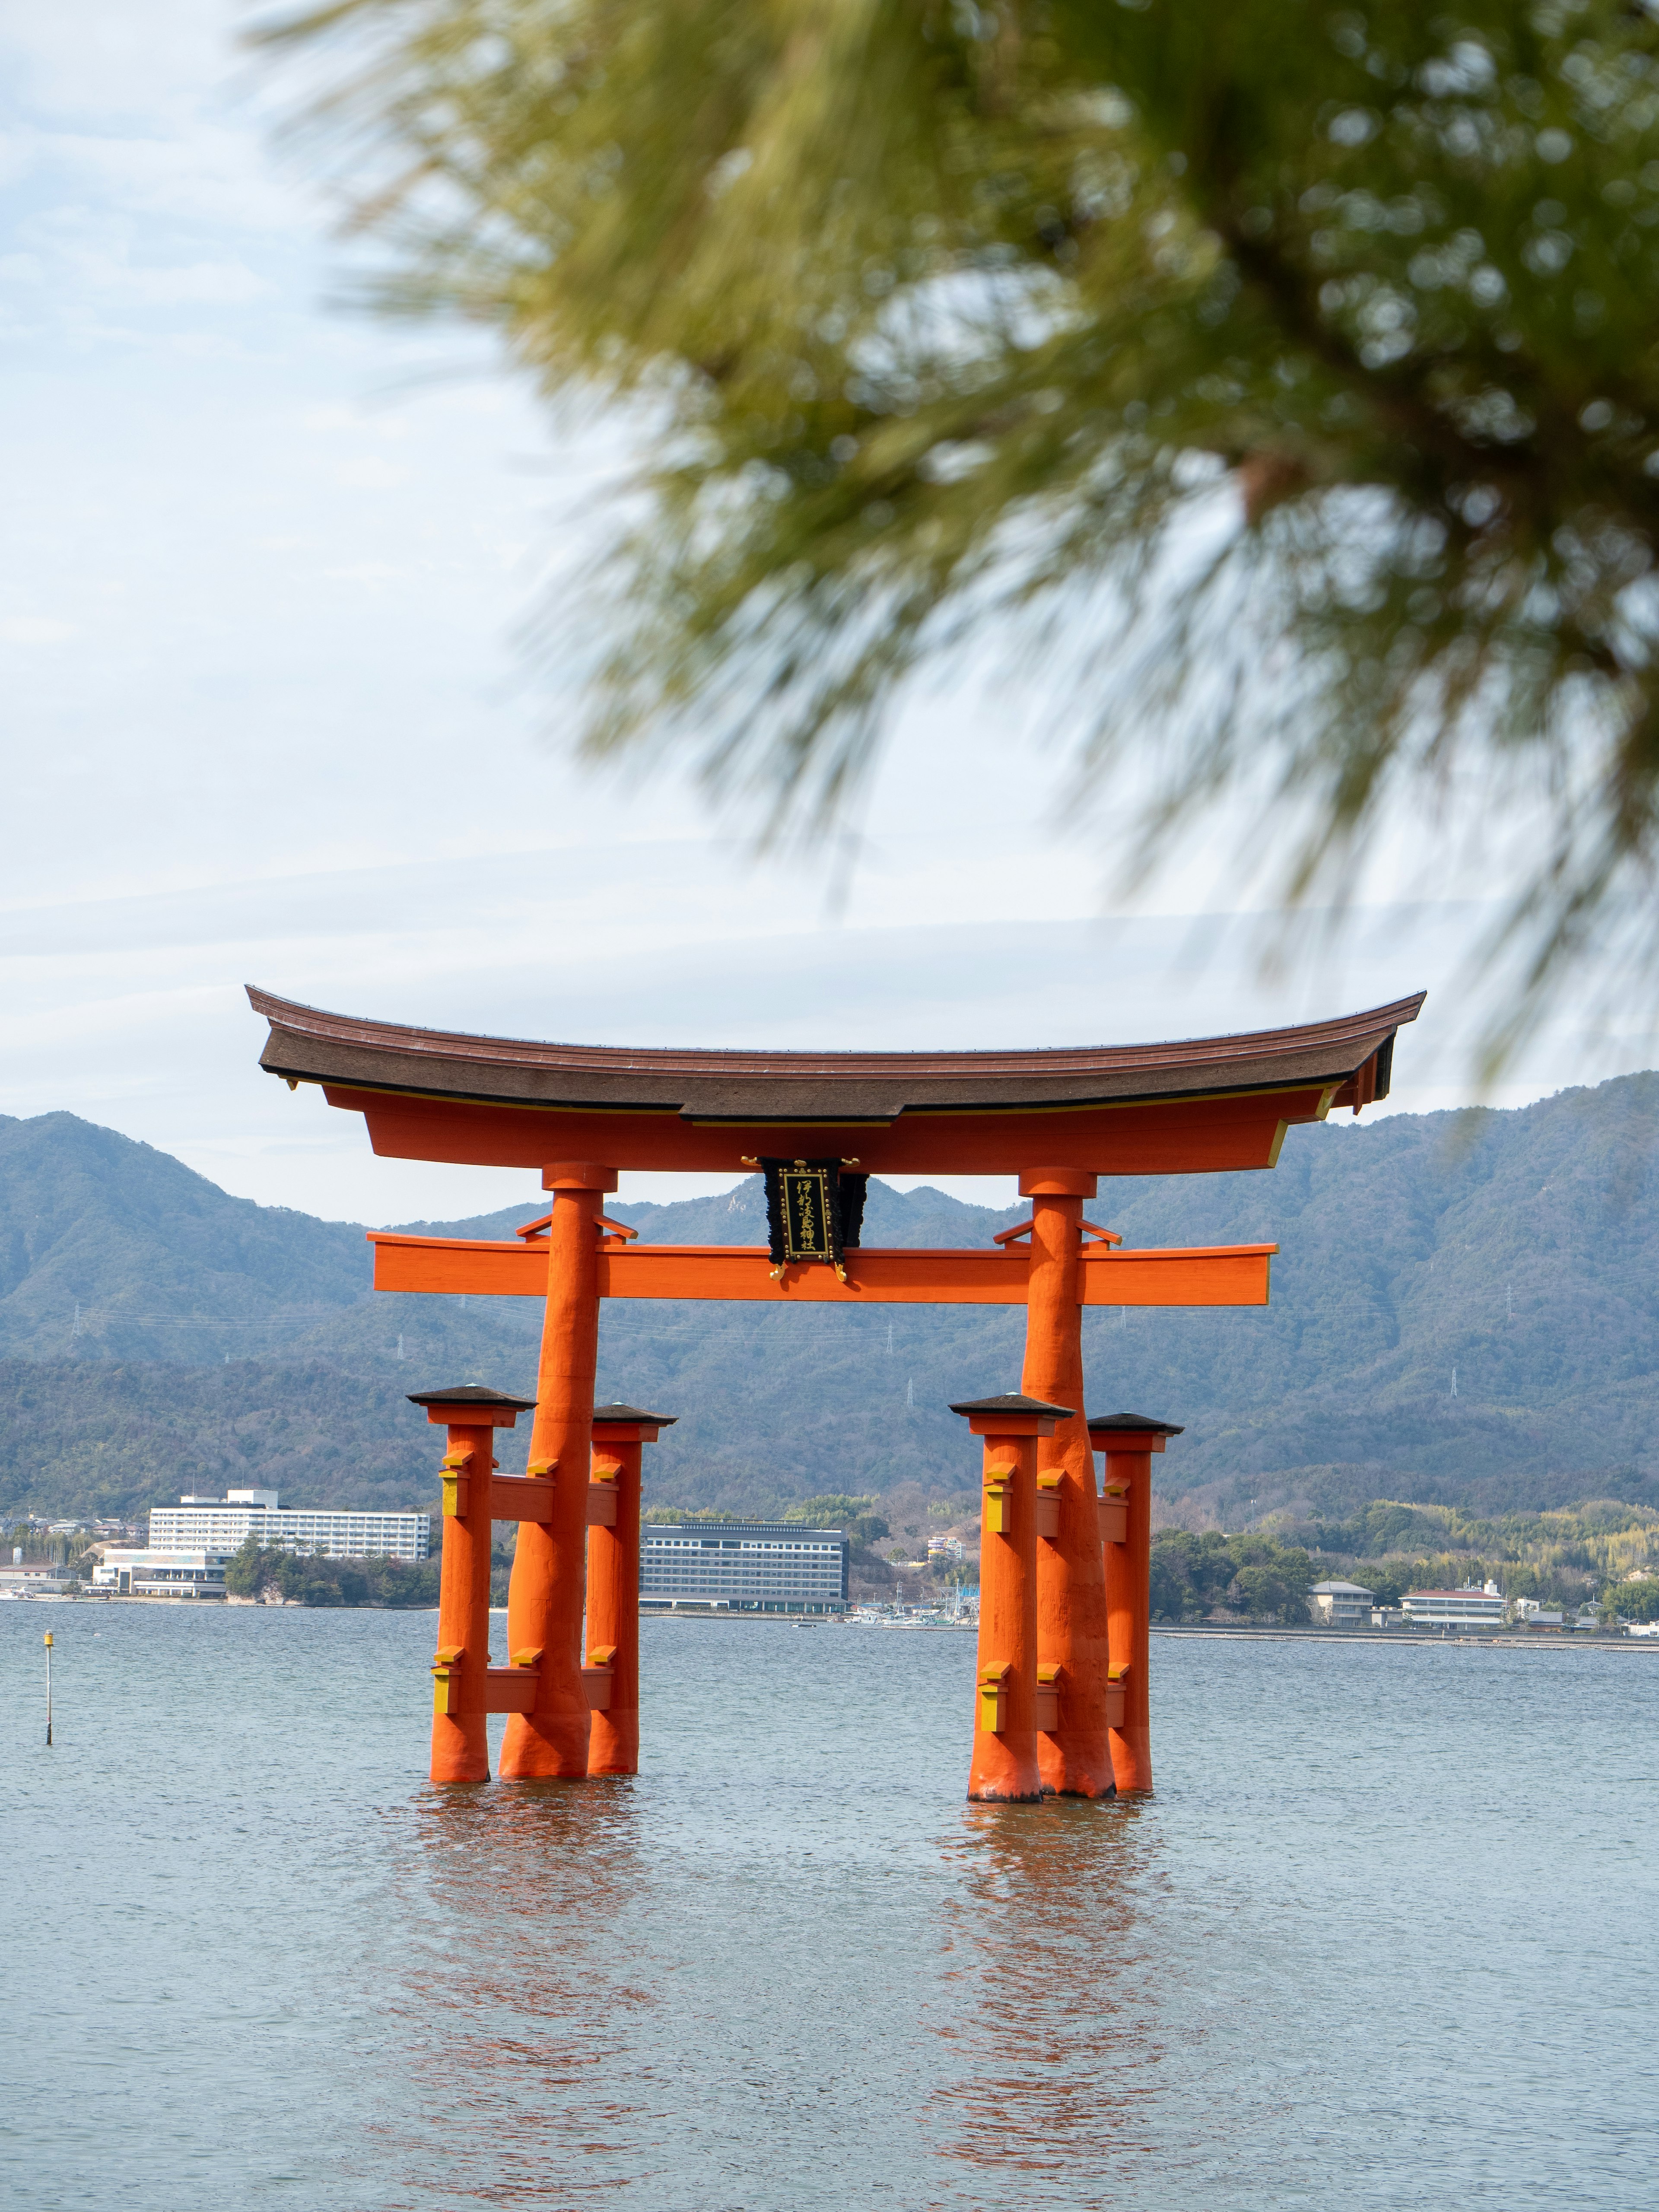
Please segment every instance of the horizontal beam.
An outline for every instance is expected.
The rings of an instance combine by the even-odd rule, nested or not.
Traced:
[[[550,1479],[504,1477],[498,1474],[489,1480],[489,1516],[491,1520],[545,1522],[552,1518],[556,1488]],[[477,1511],[476,1501],[484,1478],[446,1471],[443,1477],[443,1511],[446,1516],[467,1518]]]
[[[598,1270],[602,1297],[845,1304],[905,1304],[1020,1305],[1025,1304],[1029,1256],[1024,1251],[865,1249],[848,1253],[846,1284],[824,1265],[792,1267],[775,1279],[765,1248],[638,1245],[602,1250]],[[1183,1307],[1266,1305],[1270,1259],[1277,1245],[1265,1244],[1164,1250],[1085,1249],[1079,1268],[1079,1303],[1090,1306]],[[369,1231],[374,1251],[374,1287],[380,1291],[416,1294],[545,1297],[546,1243],[442,1238]]]
[[[589,1160],[632,1170],[742,1174],[750,1156],[780,1152],[856,1156],[862,1170],[880,1175],[1020,1174],[1034,1164],[1115,1176],[1273,1168],[1287,1127],[1324,1119],[1340,1085],[1322,1080],[1267,1090],[1037,1109],[974,1109],[909,1108],[878,1121],[704,1121],[676,1112],[534,1106],[380,1091],[323,1078],[324,1094],[330,1105],[364,1114],[373,1151],[382,1157],[539,1169],[550,1160]]]

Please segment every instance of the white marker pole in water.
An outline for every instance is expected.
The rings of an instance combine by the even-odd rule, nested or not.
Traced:
[[[51,1748],[52,1742],[52,1657],[53,1639],[52,1632],[46,1632],[44,1638],[46,1662],[46,1746]]]

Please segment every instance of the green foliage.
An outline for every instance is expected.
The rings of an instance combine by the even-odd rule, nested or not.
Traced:
[[[827,1494],[809,1498],[788,1507],[782,1515],[783,1521],[814,1526],[842,1528],[854,1547],[866,1547],[890,1534],[889,1523],[872,1510],[878,1500],[871,1495]]]
[[[1650,1586],[1621,1580],[1626,1572],[1659,1565],[1659,1512],[1604,1499],[1588,1501],[1571,1510],[1480,1519],[1445,1505],[1408,1507],[1390,1500],[1374,1500],[1344,1523],[1315,1523],[1296,1530],[1319,1550],[1321,1577],[1337,1572],[1372,1589],[1379,1603],[1396,1604],[1409,1588],[1453,1588],[1495,1579],[1507,1598],[1523,1597],[1569,1607],[1583,1601],[1598,1590],[1627,1613],[1626,1595]],[[1440,1533],[1449,1548],[1372,1558],[1340,1540],[1372,1534],[1398,1536],[1408,1530]]]
[[[225,1583],[228,1595],[258,1599],[272,1591],[288,1601],[313,1606],[432,1607],[438,1602],[439,1565],[437,1559],[410,1563],[388,1558],[345,1559],[299,1556],[278,1547],[264,1548],[250,1536],[226,1565]]]
[[[1400,775],[1442,774],[1460,744],[1496,754],[1487,805],[1519,789],[1517,750],[1571,763],[1532,890],[1540,960],[1581,942],[1588,909],[1651,848],[1659,750],[1651,570],[1659,452],[1659,26],[1626,0],[1472,0],[1455,15],[1420,0],[1340,8],[1184,0],[1002,0],[998,8],[866,1],[327,0],[287,35],[345,40],[327,103],[359,216],[395,249],[382,304],[483,322],[546,392],[630,398],[656,437],[644,516],[599,593],[633,617],[594,688],[590,743],[601,750],[654,732],[697,750],[716,786],[758,781],[779,812],[833,813],[866,771],[891,689],[924,654],[954,654],[997,604],[1037,610],[1070,640],[1080,765],[1092,771],[1131,731],[1159,742],[1155,811],[1250,779],[1279,814],[1287,787],[1313,802],[1299,875],[1339,864]]]
[[[1313,1577],[1306,1550],[1259,1535],[1169,1531],[1153,1540],[1151,1563],[1152,1618],[1162,1620],[1198,1620],[1219,1608],[1254,1619],[1297,1625],[1308,1622],[1306,1595]]]
[[[1635,1583],[1622,1583],[1610,1587],[1607,1595],[1617,1613],[1636,1623],[1649,1623],[1659,1620],[1659,1578]]]

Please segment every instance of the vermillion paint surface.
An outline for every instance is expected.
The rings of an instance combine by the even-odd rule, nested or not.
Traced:
[[[499,1769],[504,1778],[578,1778],[588,1773],[589,1717],[581,1676],[587,1497],[599,1322],[599,1219],[604,1191],[616,1184],[601,1169],[550,1169],[544,1178],[554,1190],[547,1262],[547,1297],[529,1464],[554,1463],[554,1515],[549,1522],[521,1524],[508,1593],[509,1649],[541,1649],[535,1710],[507,1718]]]
[[[489,1779],[486,1714],[492,1527],[489,1501],[494,1427],[449,1425],[447,1431],[449,1453],[471,1453],[466,1472],[468,1512],[447,1518],[444,1523],[437,1644],[440,1651],[461,1648],[456,1711],[446,1715],[434,1711],[430,1777],[436,1783],[477,1783]]]
[[[392,1157],[502,1165],[539,1164],[554,1200],[548,1231],[505,1241],[372,1235],[379,1291],[546,1297],[530,1477],[515,1494],[520,1528],[508,1601],[511,1651],[538,1651],[539,1665],[488,1679],[485,1637],[472,1627],[481,1586],[487,1632],[490,1475],[484,1446],[482,1502],[448,1532],[440,1636],[465,1654],[460,1695],[434,1735],[434,1776],[483,1779],[482,1719],[491,1701],[509,1712],[500,1772],[516,1778],[632,1774],[638,1765],[637,1611],[640,1436],[604,1439],[617,1480],[615,1525],[586,1526],[599,1303],[602,1297],[1027,1305],[1021,1419],[961,1406],[1006,1486],[982,1528],[980,1682],[969,1796],[1004,1800],[1148,1789],[1150,1455],[1162,1442],[1126,1432],[1097,1439],[1127,1492],[1125,1541],[1104,1543],[1084,1402],[1082,1307],[1265,1305],[1272,1245],[1131,1253],[1081,1243],[1082,1207],[1098,1176],[1273,1167],[1286,1129],[1388,1095],[1396,1031],[1419,1013],[1423,994],[1334,1021],[1227,1038],[1010,1054],[785,1054],[578,1046],[413,1029],[307,1009],[250,988],[250,1002],[271,1022],[262,1064],[291,1085],[319,1082],[331,1105],[362,1113],[374,1151]],[[850,1251],[845,1269],[774,1266],[763,1248],[647,1246],[599,1216],[620,1169],[732,1170],[790,1140],[874,1174],[1015,1173],[1035,1209],[1026,1251]],[[609,1704],[589,1721],[583,1644],[611,1652],[604,1694]],[[1037,1536],[1038,1470],[1045,1476],[1043,1534]],[[1036,1736],[1038,1667],[1046,1729]]]
[[[590,1527],[587,1540],[587,1652],[610,1646],[615,1650],[609,1709],[591,1714],[587,1771],[593,1775],[635,1775],[639,1764],[639,1576],[641,1444],[605,1436],[594,1449],[594,1478],[614,1474],[617,1494],[616,1525]]]
[[[1036,1470],[1060,1474],[1060,1534],[1036,1541],[1036,1656],[1039,1665],[1060,1665],[1059,1726],[1036,1738],[1043,1790],[1091,1798],[1112,1796],[1115,1785],[1105,1711],[1108,1626],[1092,1449],[1082,1409],[1085,1405],[1079,1276],[1083,1204],[1093,1193],[1093,1178],[1073,1178],[1087,1186],[1074,1194],[1033,1190],[1026,1345],[1022,1389],[1030,1397],[1079,1409],[1036,1445]],[[1027,1176],[1021,1188],[1064,1179]]]
[[[985,1482],[1006,1478],[1010,1492],[1008,1531],[982,1535],[975,1733],[968,1795],[970,1800],[1038,1801],[1042,1795],[1035,1722],[1036,1649],[1036,1437],[1034,1423],[1029,1434],[987,1434],[984,1447]],[[993,1731],[980,1725],[979,1689],[988,1670],[1006,1667],[1001,1729]]]
[[[1152,1786],[1149,1717],[1150,1596],[1149,1587],[1152,1490],[1151,1452],[1145,1440],[1135,1440],[1129,1432],[1118,1432],[1116,1440],[1106,1442],[1106,1480],[1127,1486],[1127,1541],[1103,1546],[1111,1666],[1127,1668],[1122,1727],[1110,1731],[1109,1742],[1118,1791],[1150,1791]],[[1136,1449],[1117,1449],[1119,1443],[1136,1443]]]

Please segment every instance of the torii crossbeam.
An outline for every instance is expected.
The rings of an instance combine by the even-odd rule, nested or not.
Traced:
[[[540,1169],[550,1214],[503,1242],[374,1235],[376,1287],[388,1291],[544,1297],[545,1313],[527,1478],[490,1478],[488,1419],[428,1393],[453,1436],[445,1511],[470,1524],[444,1559],[488,1559],[490,1517],[520,1520],[508,1605],[512,1668],[489,1670],[460,1591],[446,1609],[434,1778],[485,1780],[481,1717],[507,1712],[501,1776],[566,1778],[634,1771],[636,1717],[614,1711],[591,1748],[590,1702],[620,1687],[614,1659],[583,1661],[588,1528],[637,1527],[640,1431],[618,1430],[595,1483],[593,1396],[599,1301],[605,1297],[841,1303],[1024,1304],[1029,1317],[1021,1392],[961,1407],[987,1441],[984,1541],[994,1553],[998,1605],[982,1605],[975,1744],[970,1793],[988,1798],[1151,1788],[1145,1701],[1151,1457],[1173,1425],[1085,1413],[1080,1319],[1085,1305],[1264,1305],[1273,1244],[1127,1252],[1082,1218],[1101,1177],[1272,1167],[1287,1127],[1387,1097],[1396,1030],[1418,1015],[1424,994],[1341,1020],[1262,1033],[1160,1045],[1015,1053],[774,1054],[577,1047],[418,1030],[324,1013],[249,988],[250,1001],[271,1025],[261,1064],[291,1085],[319,1084],[330,1104],[363,1113],[374,1152],[385,1156]],[[826,1265],[777,1267],[767,1249],[643,1244],[601,1211],[622,1170],[742,1171],[760,1157],[833,1155],[867,1174],[1017,1174],[1032,1218],[992,1250],[846,1250],[844,1279]],[[613,1535],[603,1557],[607,1653],[638,1562]],[[1095,1447],[1108,1453],[1108,1497],[1096,1490]]]

